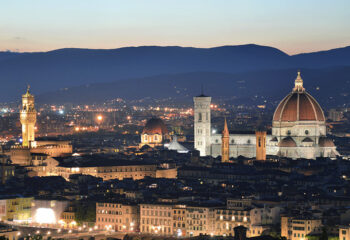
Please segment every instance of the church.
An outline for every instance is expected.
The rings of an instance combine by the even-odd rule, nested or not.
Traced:
[[[211,127],[211,97],[203,95],[194,97],[194,147],[199,151],[201,156],[211,156],[215,157],[222,156],[222,161],[228,161],[229,158],[236,158],[240,156],[262,160],[266,159],[266,154],[295,159],[301,158],[312,159],[319,157],[327,157],[334,158],[339,155],[332,140],[326,137],[326,119],[322,109],[317,101],[307,92],[303,86],[303,81],[299,71],[294,86],[290,93],[279,103],[274,113],[272,121],[272,133],[267,135],[266,132],[256,132],[256,134],[230,134],[225,119],[224,131],[220,134],[212,134]]]

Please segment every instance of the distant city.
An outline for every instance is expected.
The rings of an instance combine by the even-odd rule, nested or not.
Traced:
[[[1,162],[0,213],[2,229],[0,233],[5,239],[103,239],[108,238],[131,239],[225,238],[246,239],[319,239],[332,238],[347,239],[350,233],[350,198],[349,194],[350,164],[350,109],[345,107],[331,108],[325,111],[304,86],[308,81],[297,71],[294,82],[290,80],[291,89],[277,105],[264,102],[258,105],[234,104],[210,96],[202,89],[197,96],[193,96],[193,102],[180,104],[174,100],[128,101],[121,98],[112,99],[102,104],[44,104],[36,105],[31,86],[27,87],[19,107],[3,104],[0,117],[1,149]]]
[[[16,0],[0,2],[0,240],[350,240],[350,1],[290,0],[223,0],[219,1],[191,0],[166,1],[162,0]]]

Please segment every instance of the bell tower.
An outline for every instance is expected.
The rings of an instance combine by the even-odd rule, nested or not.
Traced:
[[[226,119],[225,117],[224,129],[222,133],[222,149],[221,158],[221,162],[228,162],[229,160],[229,132]]]
[[[211,103],[211,97],[202,94],[193,98],[194,102],[194,145],[196,150],[200,151],[200,156],[205,156],[210,155],[210,147],[211,125],[211,111],[210,107]]]
[[[23,139],[22,145],[29,148],[31,143],[31,142],[35,140],[35,131],[36,115],[36,111],[34,105],[34,96],[29,92],[30,88],[28,85],[27,91],[26,93],[22,95],[22,106],[20,112],[20,121],[22,125],[22,141]]]
[[[256,131],[256,160],[266,160],[266,131]]]

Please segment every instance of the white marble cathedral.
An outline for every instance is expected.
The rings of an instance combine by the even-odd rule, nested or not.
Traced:
[[[301,158],[314,159],[317,157],[329,157],[334,158],[339,154],[332,140],[326,137],[326,120],[322,109],[316,100],[310,94],[306,92],[303,86],[303,81],[298,71],[298,75],[295,81],[295,86],[292,91],[280,102],[273,115],[272,128],[272,134],[266,136],[266,154],[292,158],[294,159]],[[210,108],[211,102],[211,97],[203,95],[194,97],[194,127],[195,149],[199,150],[201,156],[207,156],[209,155],[214,157],[221,156],[222,146],[222,134],[212,134],[211,127],[211,112]],[[257,138],[255,134],[229,134],[229,156],[234,158],[241,156],[252,158],[256,157],[256,140]]]

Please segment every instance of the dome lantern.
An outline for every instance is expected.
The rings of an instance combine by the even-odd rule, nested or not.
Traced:
[[[294,86],[293,91],[301,92],[305,91],[305,88],[303,86],[303,81],[300,75],[300,71],[298,71],[298,74],[296,79],[295,80],[295,88]]]

